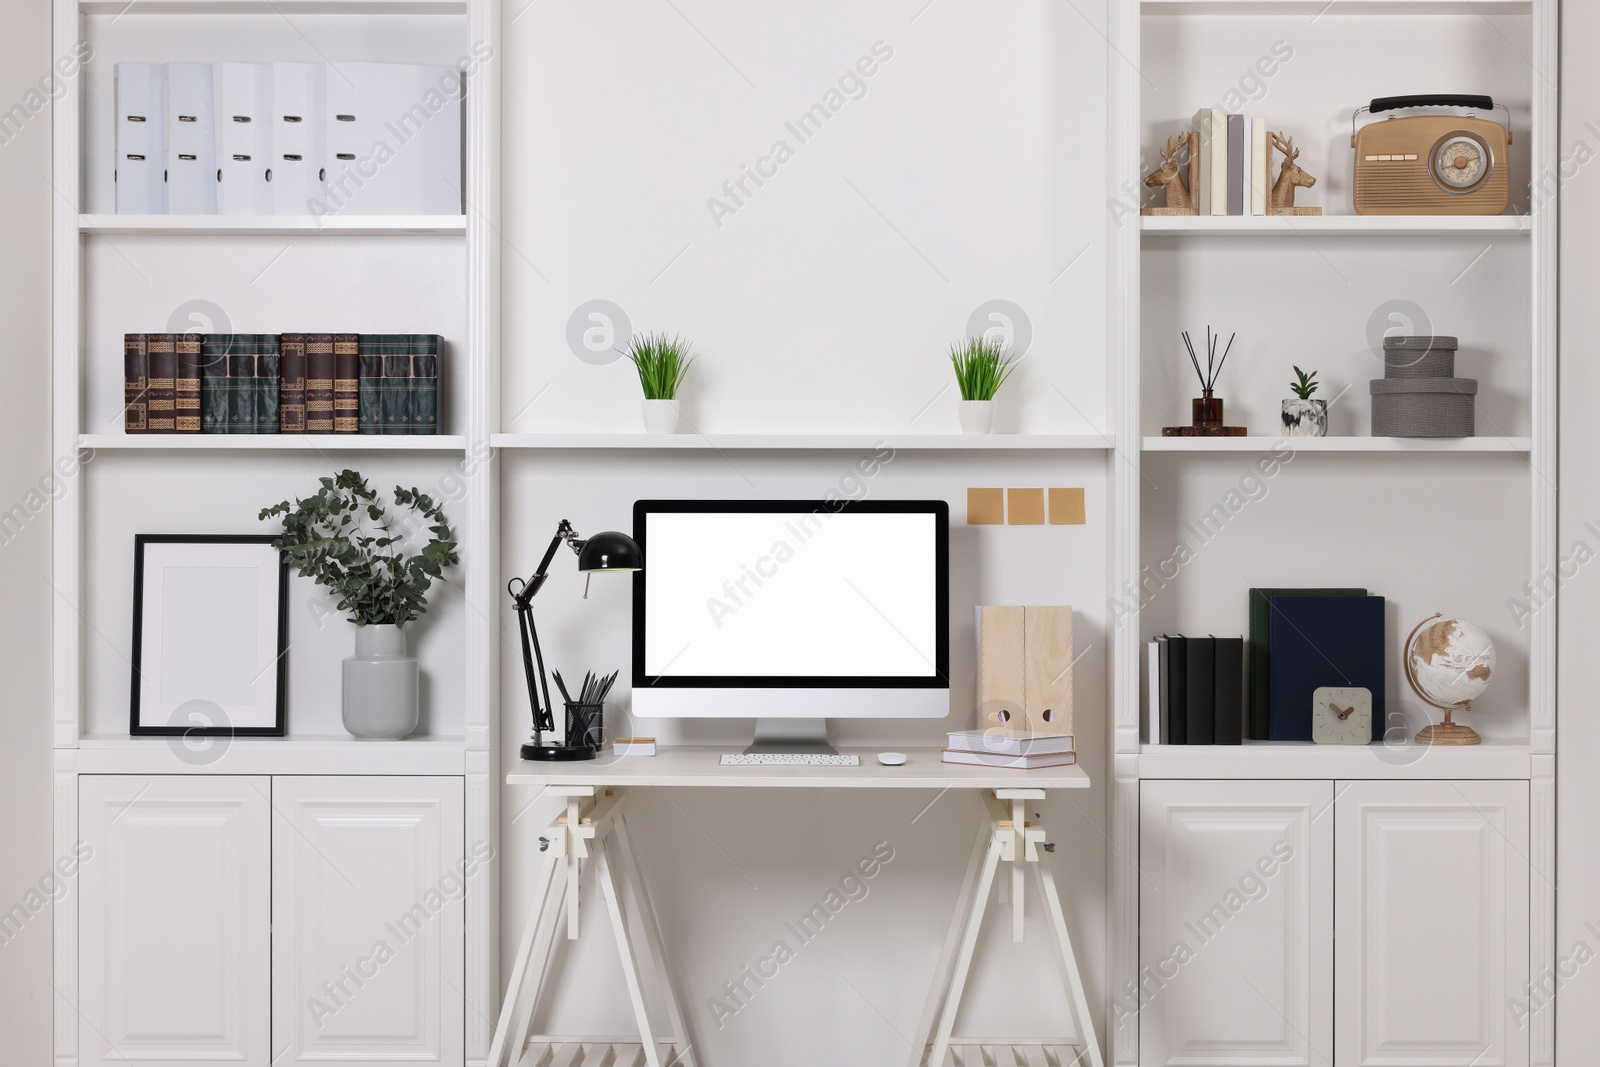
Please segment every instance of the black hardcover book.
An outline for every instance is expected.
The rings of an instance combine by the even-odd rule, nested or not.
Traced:
[[[1215,698],[1214,702],[1215,714],[1214,739],[1217,745],[1242,745],[1244,716],[1243,695],[1244,661],[1244,642],[1242,637],[1215,638]]]
[[[1158,649],[1158,681],[1158,698],[1159,738],[1151,740],[1164,744],[1170,744],[1170,722],[1171,692],[1170,688],[1171,668],[1169,638],[1164,636],[1157,639]]]
[[[1215,639],[1209,636],[1187,639],[1187,687],[1186,699],[1188,718],[1188,743],[1192,745],[1209,745],[1215,743]]]
[[[1171,744],[1179,745],[1188,743],[1187,686],[1187,641],[1184,637],[1169,635],[1167,639],[1170,673],[1168,685],[1169,695],[1169,735]]]

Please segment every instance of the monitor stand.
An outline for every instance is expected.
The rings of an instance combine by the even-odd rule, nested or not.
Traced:
[[[757,718],[754,741],[743,751],[748,754],[778,753],[782,754],[799,753],[835,754],[835,750],[827,741],[827,720],[823,718]]]

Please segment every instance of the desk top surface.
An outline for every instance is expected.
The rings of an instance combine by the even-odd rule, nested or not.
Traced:
[[[840,748],[838,752],[860,756],[860,766],[790,765],[721,766],[720,756],[736,750],[722,747],[660,747],[655,757],[616,757],[605,751],[597,760],[567,763],[539,763],[516,760],[505,777],[508,784],[551,786],[609,786],[789,788],[818,788],[1003,789],[1007,788],[1086,789],[1092,784],[1088,775],[1076,765],[1033,770],[1015,770],[943,763],[939,748],[899,749],[909,758],[903,766],[882,766],[875,757],[885,748]]]

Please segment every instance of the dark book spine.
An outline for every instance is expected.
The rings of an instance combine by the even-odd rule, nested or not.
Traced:
[[[411,358],[409,354],[385,354],[383,358],[384,369],[382,383],[383,397],[381,411],[381,432],[390,435],[409,434],[409,416]]]
[[[1187,642],[1184,637],[1168,635],[1169,662],[1171,674],[1169,685],[1169,727],[1170,743],[1176,745],[1189,743],[1187,725]]]
[[[415,435],[435,435],[438,429],[439,372],[440,360],[440,338],[436,335],[421,335],[416,338],[411,359],[409,397],[409,433]]]
[[[359,334],[333,334],[335,368],[333,389],[334,417],[334,432],[341,434],[355,434],[359,432]]]
[[[305,334],[282,334],[279,340],[279,425],[281,434],[302,434],[306,432],[306,418],[307,364]]]
[[[1215,743],[1219,745],[1238,745],[1242,743],[1244,712],[1242,696],[1243,691],[1244,663],[1243,638],[1216,638],[1214,645],[1215,659],[1214,700],[1215,718],[1214,733]]]
[[[1170,714],[1171,700],[1170,693],[1171,667],[1169,641],[1166,637],[1157,638],[1158,650],[1158,679],[1152,683],[1158,685],[1159,715],[1159,744],[1170,744]]]
[[[179,334],[149,334],[149,381],[147,415],[147,432],[152,433],[176,433],[176,381],[178,370],[177,342]]]
[[[1209,745],[1215,743],[1215,640],[1209,637],[1187,639],[1187,691],[1188,743],[1192,745]]]
[[[383,359],[381,355],[372,350],[373,346],[370,335],[363,335],[360,342],[360,352],[358,358],[358,426],[360,434],[374,435],[381,433],[381,415]]]
[[[228,391],[229,403],[228,432],[232,434],[249,434],[255,432],[255,391],[256,357],[252,338],[235,335],[235,342],[228,355]]]
[[[207,334],[202,336],[201,354],[201,424],[203,433],[218,434],[229,432],[229,393],[227,357],[232,338],[231,334]]]
[[[334,432],[334,380],[336,368],[332,334],[307,334],[306,339],[307,376],[306,381],[306,432],[313,434],[330,434]]]
[[[144,434],[148,432],[148,408],[149,360],[148,335],[143,333],[125,334],[124,343],[125,397],[124,428],[125,434]]]
[[[255,421],[255,432],[265,434],[280,434],[281,408],[280,386],[281,360],[278,335],[259,335],[258,340],[256,364],[256,375],[253,382]]]
[[[176,432],[182,434],[197,434],[202,432],[201,390],[202,344],[202,335],[195,333],[186,333],[178,336],[177,345],[177,371],[175,383],[176,419]]]

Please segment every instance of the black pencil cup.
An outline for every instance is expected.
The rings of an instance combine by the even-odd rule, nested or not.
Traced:
[[[565,706],[565,745],[569,747],[584,747],[597,751],[603,746],[603,703],[591,703],[568,701]]]

